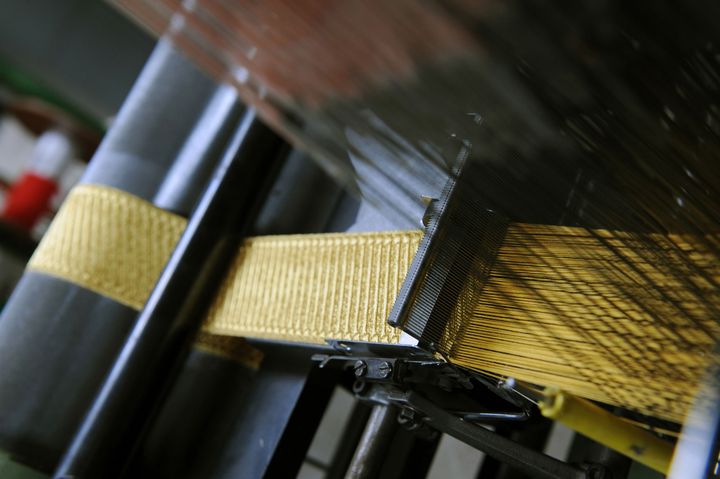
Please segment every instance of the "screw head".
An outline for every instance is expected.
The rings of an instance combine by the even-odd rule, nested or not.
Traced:
[[[384,379],[389,377],[392,373],[392,366],[389,362],[385,361],[384,361],[379,365],[378,370],[378,372],[380,376],[380,377]]]
[[[359,360],[355,362],[354,367],[354,372],[356,377],[364,377],[367,372],[367,365],[364,361],[360,360]]]
[[[421,426],[416,419],[416,414],[412,409],[406,408],[402,408],[397,417],[397,422],[407,430],[412,431],[417,429]]]

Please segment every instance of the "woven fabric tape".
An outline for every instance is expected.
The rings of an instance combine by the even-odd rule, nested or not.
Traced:
[[[323,343],[326,338],[372,342],[396,343],[401,333],[387,324],[387,317],[423,234],[418,231],[373,233],[296,235],[248,238],[241,246],[211,308],[204,328],[207,332],[309,343]],[[142,308],[187,223],[184,219],[125,192],[104,186],[80,185],[70,194],[30,261],[27,268],[72,282],[136,309]]]
[[[546,386],[556,386],[570,393],[678,421],[683,418],[706,367],[719,332],[718,321],[720,265],[715,256],[719,245],[717,237],[643,235],[565,227],[511,224],[477,303],[463,323],[447,356],[450,362],[494,375],[508,376]],[[387,324],[387,318],[423,235],[418,231],[370,233],[293,235],[248,238],[241,246],[210,309],[205,325],[206,338],[218,335],[262,338],[307,343],[322,343],[328,339],[396,344],[401,333]],[[184,229],[185,220],[124,192],[103,186],[81,185],[70,194],[27,268],[70,281],[140,310]]]

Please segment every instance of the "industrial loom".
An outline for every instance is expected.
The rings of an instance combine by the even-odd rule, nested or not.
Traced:
[[[642,5],[619,1],[541,2],[275,0],[248,2],[225,0],[115,0],[115,4],[159,38],[155,50],[82,179],[68,197],[33,256],[0,321],[0,447],[18,471],[61,478],[130,477],[291,477],[296,474],[335,385],[351,390],[360,406],[340,441],[327,477],[423,477],[441,431],[487,454],[477,477],[600,478],[651,477],[696,478],[717,477],[720,400],[717,383],[720,294],[719,128],[720,39],[715,27],[720,8],[710,1]],[[552,419],[585,436],[574,457],[560,460],[541,451]],[[629,476],[634,462],[661,476]]]

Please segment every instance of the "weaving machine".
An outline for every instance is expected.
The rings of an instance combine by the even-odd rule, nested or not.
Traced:
[[[660,3],[646,9],[620,2],[583,2],[546,6],[538,2],[376,2],[270,1],[266,2],[117,0],[117,4],[161,39],[79,186],[70,195],[34,255],[0,322],[0,385],[0,446],[18,466],[58,477],[286,477],[295,475],[333,388],[339,383],[370,408],[345,438],[328,477],[412,477],[426,474],[439,431],[457,438],[488,455],[477,477],[626,478],[633,462],[675,478],[716,477],[718,398],[716,383],[720,263],[718,228],[718,98],[717,5],[700,1],[684,6]],[[573,458],[557,459],[541,452],[550,418],[589,438]]]

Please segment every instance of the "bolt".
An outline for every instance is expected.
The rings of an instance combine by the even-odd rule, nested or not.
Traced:
[[[587,479],[608,479],[609,477],[607,473],[607,469],[599,464],[585,464],[586,474]]]
[[[364,377],[367,372],[367,365],[364,361],[360,360],[357,360],[354,365],[354,372],[356,377]]]
[[[507,390],[512,390],[515,388],[516,382],[514,378],[510,377],[509,377],[505,379],[500,379],[497,384],[498,388],[504,389]]]
[[[398,415],[398,422],[401,424],[405,424],[415,419],[415,412],[411,409],[404,407],[404,409],[403,407]]]
[[[416,416],[414,411],[408,408],[403,408],[398,415],[397,422],[406,429],[410,431],[418,429],[420,425],[416,420]]]
[[[392,373],[392,366],[389,362],[385,361],[383,361],[378,367],[378,373],[380,377],[384,379],[389,377]]]

